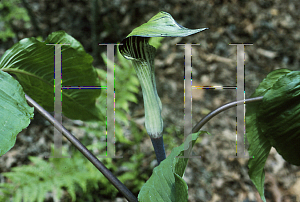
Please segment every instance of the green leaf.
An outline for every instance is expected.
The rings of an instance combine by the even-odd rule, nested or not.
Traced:
[[[26,101],[24,92],[21,85],[11,76],[7,73],[0,71],[0,122],[0,156],[1,156],[11,149],[14,145],[16,141],[16,137],[18,133],[29,125],[30,121],[33,117],[34,108],[29,106]]]
[[[41,42],[34,38],[26,38],[21,40],[8,50],[4,54],[0,61],[0,69],[11,74],[15,74],[18,80],[27,94],[44,108],[48,111],[54,111],[54,98],[53,94],[54,88],[54,45],[46,45],[49,44],[71,44],[61,46],[62,59],[62,86],[101,86],[95,69],[92,65],[93,58],[85,52],[81,44],[75,39],[63,31],[58,31],[49,35],[45,42]],[[84,121],[93,120],[104,120],[105,116],[95,107],[95,99],[100,96],[101,89],[62,89],[62,113],[67,117],[71,119],[79,119]]]
[[[175,179],[175,201],[178,202],[187,202],[188,200],[188,187],[186,183],[178,174],[174,173],[173,172]]]
[[[169,156],[164,160],[160,164],[160,165],[154,168],[153,173],[149,179],[144,185],[141,190],[138,196],[139,201],[144,202],[151,202],[155,201],[160,202],[173,202],[177,201],[176,198],[176,190],[182,192],[182,197],[185,198],[187,194],[187,185],[183,180],[179,180],[182,176],[186,167],[188,159],[186,158],[178,158],[175,156],[184,156],[184,143],[181,146],[174,148]],[[205,131],[200,131],[197,133],[190,134],[192,137],[192,145],[193,147],[197,139],[200,135],[204,133],[209,133]],[[185,144],[189,144],[187,141]]]
[[[268,156],[271,149],[271,144],[263,134],[258,126],[257,117],[257,112],[259,107],[259,103],[252,103],[246,105],[247,109],[246,114],[246,134],[249,145],[248,152],[249,150],[249,156],[254,158],[250,158],[248,164],[249,169],[248,173],[250,178],[257,189],[263,201],[266,202],[264,194],[264,182],[265,178],[264,167]]]
[[[128,92],[126,95],[126,99],[129,101],[136,103],[138,102],[137,98],[136,97],[133,93]]]
[[[300,71],[293,71],[279,78],[277,81],[265,95],[261,104],[258,116],[258,122],[259,126],[264,134],[268,139],[271,143],[271,144],[284,159],[290,163],[295,165],[300,166],[300,97]]]
[[[250,178],[256,187],[261,197],[264,202],[266,201],[264,194],[264,181],[265,177],[264,170],[264,166],[272,146],[270,141],[266,137],[259,124],[258,115],[261,109],[261,102],[253,102],[255,103],[250,103],[246,105],[246,133],[247,139],[249,143],[249,149],[248,147],[249,155],[254,158],[249,159],[248,165],[249,169],[248,173]],[[280,69],[272,72],[268,74],[266,78],[262,81],[256,90],[250,97],[264,96],[280,78],[292,71],[285,69]]]
[[[121,110],[120,109],[116,109],[115,112],[115,117],[117,121],[121,121],[122,122],[126,125],[130,124],[128,122],[128,118],[125,113]]]
[[[253,95],[251,95],[251,97],[255,97],[262,96],[274,85],[279,78],[291,72],[291,70],[285,69],[279,69],[274,71],[273,71],[269,73],[265,79],[261,82]]]
[[[87,183],[89,184],[89,188],[93,189],[101,179],[105,179],[93,165],[84,158],[82,156],[78,151],[70,159],[63,159],[53,158],[47,161],[37,157],[29,157],[31,164],[17,167],[14,167],[11,172],[1,173],[3,176],[7,177],[13,186],[7,187],[8,183],[1,183],[0,192],[1,193],[4,184],[10,192],[5,194],[11,197],[15,197],[13,201],[36,201],[40,202],[45,201],[47,192],[52,192],[51,194],[56,201],[60,201],[63,193],[67,191],[73,199],[67,201],[76,201],[76,194],[80,192],[80,195],[85,194]],[[83,189],[83,193],[77,187]]]
[[[150,37],[185,37],[205,30],[209,28],[193,29],[189,29],[184,27],[177,23],[169,13],[162,11],[161,11],[149,20],[149,21],[134,29],[127,37],[133,36]]]

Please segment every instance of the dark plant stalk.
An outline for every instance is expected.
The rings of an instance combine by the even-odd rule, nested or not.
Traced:
[[[259,97],[251,98],[248,99],[231,102],[224,105],[211,112],[202,119],[200,121],[197,125],[193,128],[191,133],[195,133],[199,131],[202,127],[204,125],[212,118],[218,114],[232,107],[246,103],[244,104],[247,104],[252,102],[261,101],[263,98],[263,96]]]
[[[109,169],[105,167],[105,165],[98,160],[82,143],[65,128],[52,116],[43,108],[37,103],[27,95],[25,93],[25,98],[26,98],[30,106],[34,107],[41,115],[45,118],[54,126],[59,130],[62,128],[62,134],[80,151],[97,169],[115,186],[124,196],[128,201],[133,202],[137,202],[138,200],[128,188],[113,175]]]
[[[195,133],[199,131],[202,127],[204,125],[212,118],[218,114],[226,110],[235,106],[240,105],[245,103],[246,104],[253,102],[260,101],[263,99],[263,96],[259,97],[251,98],[248,99],[231,102],[224,105],[211,112],[202,119],[201,120],[192,130],[191,133]],[[151,138],[151,139],[155,152],[157,158],[158,164],[159,165],[162,160],[166,159],[166,158],[163,140],[163,136],[159,137],[161,138]]]
[[[125,198],[131,202],[137,202],[137,199],[130,190],[113,175],[110,170],[106,168],[104,164],[99,161],[84,145],[66,129],[58,123],[56,119],[52,116],[44,109],[37,103],[27,95],[25,93],[25,98],[26,98],[30,106],[32,106],[45,118],[53,125],[58,129],[62,128],[62,133],[81,153],[107,178],[125,197]],[[257,97],[228,103],[218,108],[210,113],[206,116],[193,128],[192,133],[198,132],[204,124],[205,124],[212,118],[218,114],[232,107],[243,104],[247,104],[252,102],[261,101],[263,98],[263,96]],[[164,147],[163,138],[162,136],[158,138],[151,138],[152,143],[157,157],[158,164],[166,158]]]
[[[166,160],[166,156],[164,147],[163,136],[162,136],[158,138],[151,138],[151,139],[154,149],[158,163],[159,166],[160,162],[164,160],[165,158]]]

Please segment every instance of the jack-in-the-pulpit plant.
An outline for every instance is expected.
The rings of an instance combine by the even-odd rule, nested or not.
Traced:
[[[154,168],[151,176],[140,190],[137,201],[146,202],[160,201],[183,202],[188,202],[188,187],[183,177],[188,160],[186,156],[186,145],[194,146],[199,136],[208,131],[199,131],[206,122],[220,112],[238,104],[246,104],[246,134],[249,145],[249,176],[260,194],[262,201],[267,202],[264,193],[265,176],[264,167],[270,150],[273,146],[283,158],[291,164],[300,166],[300,71],[294,71],[286,69],[277,69],[269,73],[252,95],[250,99],[229,103],[220,107],[207,115],[192,129],[193,133],[186,138],[184,144],[174,148],[166,159],[165,155],[162,136],[163,124],[161,114],[162,106],[156,90],[154,67],[155,48],[151,46],[150,37],[184,37],[205,30],[201,29],[190,30],[176,23],[169,13],[160,12],[143,25],[137,28],[123,40],[123,45],[120,50],[124,57],[132,61],[142,87],[144,100],[146,119],[146,129],[151,138],[159,165]],[[15,144],[18,133],[29,125],[34,113],[32,106],[53,125],[58,129],[62,127],[46,110],[53,111],[53,47],[46,44],[71,44],[60,51],[63,56],[62,64],[63,75],[62,86],[99,86],[98,73],[92,65],[93,58],[86,53],[82,45],[71,36],[63,31],[58,31],[50,34],[43,43],[34,37],[23,39],[7,50],[0,60],[0,157],[12,148]],[[72,197],[72,201],[76,200],[73,183],[77,182],[82,189],[86,189],[86,182],[91,179],[91,175],[82,177],[79,171],[78,175],[72,177],[71,183],[60,180],[61,171],[65,172],[65,161],[63,169],[56,170],[57,177],[53,185],[52,170],[37,173],[38,177],[31,175],[36,173],[36,167],[50,165],[41,159],[33,158],[34,165],[16,168],[13,172],[0,174],[9,179],[10,183],[0,183],[0,201],[8,201],[3,198],[16,201],[43,201],[46,193],[55,187],[57,201],[65,189]],[[100,91],[95,89],[87,90],[68,89],[62,91],[63,108],[62,112],[67,118],[85,121],[95,120],[104,122],[105,118],[101,104],[96,107],[96,98],[100,96]],[[62,133],[130,202],[137,202],[136,196],[101,163],[83,144],[64,128]],[[36,179],[42,183],[50,184],[39,190],[27,183]],[[77,163],[70,161],[69,169]],[[189,156],[192,150],[187,150]],[[9,74],[15,74],[15,78]],[[82,166],[82,160],[78,163]],[[31,183],[38,187],[36,183]]]
[[[161,115],[162,105],[156,89],[155,75],[154,66],[154,58],[156,51],[156,49],[148,43],[149,38],[139,37],[130,37],[123,40],[124,46],[121,52],[125,58],[131,60],[136,72],[140,82],[143,94],[146,121],[145,122],[147,132],[151,138],[159,138],[162,136],[163,126],[163,121]]]
[[[155,79],[154,60],[156,49],[148,43],[150,37],[183,37],[191,35],[207,29],[208,28],[196,29],[188,29],[178,24],[169,13],[163,12],[161,11],[146,23],[136,28],[122,41],[123,45],[119,47],[120,53],[127,59],[131,60],[136,72],[141,85],[143,95],[145,112],[145,125],[147,132],[151,139],[154,147],[158,162],[158,163],[165,159],[165,155],[162,136],[163,126],[163,122],[161,114],[162,106],[160,99],[157,93]]]

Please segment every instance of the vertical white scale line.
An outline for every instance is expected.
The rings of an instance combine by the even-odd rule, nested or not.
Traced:
[[[106,109],[107,117],[107,129],[106,133],[107,141],[107,155],[105,156],[101,156],[101,158],[122,158],[122,156],[115,156],[115,94],[114,77],[115,79],[114,70],[114,46],[117,45],[122,45],[120,44],[98,44],[101,45],[107,45],[107,86],[106,90],[107,96],[106,102],[107,110]]]
[[[55,75],[54,80],[55,78],[54,89],[54,118],[61,124],[59,125],[58,126],[55,122],[54,124],[54,147],[53,156],[49,156],[49,157],[45,156],[45,158],[69,158],[72,156],[63,156],[62,153],[62,96],[62,61],[61,46],[64,45],[71,45],[69,44],[45,44],[48,45],[54,45],[55,47],[55,58],[54,56],[55,62],[54,60]]]
[[[192,87],[191,82],[191,73],[192,69],[191,64],[191,44],[185,44],[185,71],[184,90],[185,94],[184,112],[184,134],[185,140],[184,145],[185,151],[184,156],[187,157],[188,157],[188,151],[187,149],[192,147],[192,138],[188,136],[192,128],[191,106],[191,99],[192,93],[191,91]],[[188,144],[186,144],[186,141],[188,141]]]
[[[184,45],[185,49],[185,62],[184,83],[184,140],[184,147],[185,151],[184,152],[184,156],[178,158],[201,158],[201,156],[194,156],[190,155],[190,154],[192,147],[192,136],[188,136],[192,130],[192,79],[191,75],[192,69],[192,45],[201,45],[199,44],[176,44],[179,45]]]
[[[108,44],[107,47],[107,60],[108,58],[107,67],[107,156],[111,158],[115,156],[115,141],[114,114],[114,64],[114,44]]]
[[[236,108],[236,153],[235,158],[250,158],[246,155],[245,134],[245,106],[243,105],[237,105]],[[247,45],[253,45],[251,44],[229,44],[232,45],[236,45],[237,47],[237,76],[236,81],[237,89],[237,93],[236,97],[237,101],[241,100],[245,100],[245,66],[244,62],[245,58],[244,51],[244,46]],[[231,156],[229,157],[233,157],[235,156]]]

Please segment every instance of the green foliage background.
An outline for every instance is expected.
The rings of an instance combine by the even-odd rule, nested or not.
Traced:
[[[6,178],[7,183],[0,183],[0,201],[9,201],[18,202],[23,200],[24,202],[45,201],[47,192],[50,192],[54,201],[101,201],[98,195],[104,195],[108,197],[115,198],[118,192],[116,188],[78,151],[70,151],[64,146],[64,155],[68,156],[70,152],[72,153],[72,158],[46,159],[30,156],[31,164],[13,168],[11,172],[2,173]],[[139,130],[135,122],[128,119],[129,109],[129,102],[138,103],[136,95],[139,91],[139,83],[134,69],[131,65],[131,62],[127,60],[117,51],[117,64],[115,64],[115,96],[116,100],[115,111],[115,136],[117,144],[121,145],[122,150],[126,149],[133,150],[129,161],[125,162],[116,161],[110,158],[100,158],[106,155],[106,126],[105,122],[85,122],[81,127],[88,135],[79,140],[91,151],[115,174],[121,165],[124,171],[117,176],[132,192],[137,194],[146,181],[149,176],[147,173],[141,173],[141,165],[144,158],[145,154],[136,151],[140,150],[140,143],[145,136],[146,132]],[[106,89],[102,89],[101,95],[96,101],[96,106],[100,109],[103,114],[106,114]],[[97,68],[98,75],[101,82],[101,86],[106,86],[106,71]],[[157,48],[161,46],[162,37],[158,37],[150,39],[150,44]],[[124,127],[130,128],[130,138],[124,137]],[[92,142],[89,137],[95,137],[100,141]],[[107,63],[106,55],[102,54],[103,60]],[[168,133],[172,133],[172,129],[168,128]],[[166,143],[173,141],[169,138]]]
[[[25,8],[17,6],[21,3],[20,0],[3,0],[1,1],[0,2],[0,40],[4,41],[4,42],[8,40],[8,38],[12,38],[16,36],[14,32],[13,33],[12,22],[14,20],[23,20],[25,24],[25,27],[29,28],[31,26],[29,22],[31,20],[30,19]]]
[[[10,198],[15,202],[23,200],[25,202],[44,201],[47,192],[52,192],[55,201],[59,200],[63,197],[63,193],[67,192],[64,197],[68,196],[70,201],[97,201],[94,195],[107,195],[114,199],[118,192],[102,174],[81,154],[77,150],[72,153],[72,158],[68,159],[52,159],[46,160],[35,157],[29,157],[31,164],[13,168],[12,172],[2,173],[10,182],[0,184],[0,201],[9,201]],[[127,60],[118,53],[119,65],[115,65],[115,70],[116,78],[115,82],[116,100],[116,113],[115,132],[117,144],[121,144],[128,148],[136,144],[139,151],[139,143],[144,137],[138,129],[134,122],[128,120],[127,115],[129,112],[129,102],[137,102],[136,94],[139,90],[139,83],[133,68]],[[147,179],[147,174],[140,174],[141,161],[144,157],[143,153],[134,152],[129,161],[124,163],[116,162],[110,158],[99,158],[114,174],[121,165],[127,171],[117,176],[123,183],[130,187],[134,187],[133,192],[138,192]],[[82,127],[86,132],[100,140],[86,147],[96,155],[104,157],[106,149],[106,141],[102,141],[105,136],[105,122],[86,122]],[[106,90],[104,89],[96,104],[99,109],[105,113],[106,99]],[[101,86],[106,86],[106,71],[98,69],[98,73],[101,81]],[[124,137],[123,126],[129,126],[133,138],[129,139]],[[81,138],[82,143],[89,142],[88,137]],[[105,59],[105,55],[101,55]]]

